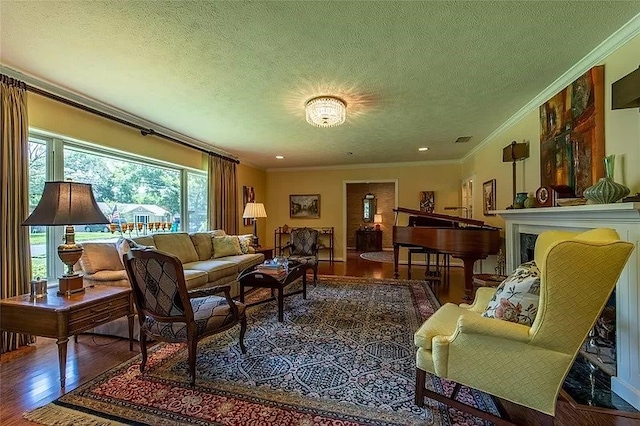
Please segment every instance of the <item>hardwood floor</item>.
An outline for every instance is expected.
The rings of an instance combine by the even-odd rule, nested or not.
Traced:
[[[37,338],[37,344],[0,356],[0,425],[12,425],[33,424],[22,419],[22,412],[36,408],[54,400],[63,394],[59,386],[57,348],[53,339]],[[128,351],[128,340],[103,336],[81,335],[77,344],[70,340],[68,348],[66,391],[70,391],[101,373],[136,355],[139,347],[134,345],[134,352]],[[350,252],[346,262],[320,262],[319,275],[341,275],[380,278],[393,278],[393,264],[373,262],[361,259],[356,252]],[[564,401],[559,401],[555,425],[571,426],[594,425],[594,426],[615,425],[623,426],[640,425],[640,420],[590,411],[575,409]],[[434,291],[442,303],[450,302],[461,303],[464,294],[462,268],[452,268],[450,284],[434,286]],[[535,412],[504,402],[503,403],[508,413],[519,425],[539,425]],[[412,277],[417,280],[424,276],[424,267],[414,265],[412,269]],[[407,267],[400,265],[400,279],[407,279]]]

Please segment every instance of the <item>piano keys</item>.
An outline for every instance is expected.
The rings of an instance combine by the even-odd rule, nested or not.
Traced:
[[[393,226],[394,261],[394,274],[398,278],[398,260],[400,247],[420,247],[449,254],[464,261],[465,299],[470,300],[473,296],[473,267],[476,260],[485,258],[489,255],[497,253],[500,247],[500,237],[499,228],[487,225],[483,221],[439,214],[427,213],[400,207],[396,209],[396,224],[398,213],[406,213],[411,215],[409,221],[412,226]]]

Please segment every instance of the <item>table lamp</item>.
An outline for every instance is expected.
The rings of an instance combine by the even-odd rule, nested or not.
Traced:
[[[513,196],[512,201],[516,196],[516,162],[523,160],[529,157],[529,144],[525,142],[521,143],[516,143],[516,141],[512,141],[509,145],[503,148],[503,162],[512,162],[512,182]]]
[[[259,240],[257,234],[257,218],[266,218],[267,216],[266,211],[262,203],[248,202],[245,207],[243,214],[243,219],[253,219],[254,231],[253,230],[254,238],[254,246],[259,247]]]
[[[375,229],[378,230],[380,230],[380,225],[383,221],[382,214],[376,213],[374,216]]]
[[[108,224],[109,222],[98,206],[93,195],[92,188],[90,184],[67,181],[45,182],[44,192],[36,208],[22,224],[24,226],[45,226],[66,225],[64,243],[58,246],[58,256],[67,267],[67,271],[59,279],[58,295],[67,295],[72,293],[84,291],[82,276],[73,270],[74,265],[81,258],[83,250],[81,245],[75,242],[74,225],[97,224]]]

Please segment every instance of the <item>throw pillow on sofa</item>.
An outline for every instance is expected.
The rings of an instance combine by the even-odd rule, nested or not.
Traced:
[[[250,253],[250,247],[253,241],[253,234],[246,234],[244,235],[239,235],[238,237],[240,246],[242,253],[242,254],[246,254]]]
[[[223,257],[243,254],[240,245],[239,240],[237,236],[221,236],[212,238],[213,246],[213,258],[218,258]]]
[[[539,301],[540,287],[540,272],[534,261],[530,261],[521,265],[508,277],[500,284],[482,315],[484,317],[500,319],[525,325],[531,326],[537,313]]]

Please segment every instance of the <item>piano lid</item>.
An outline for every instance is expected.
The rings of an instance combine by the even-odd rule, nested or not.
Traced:
[[[412,215],[437,219],[454,223],[463,223],[468,225],[480,227],[490,229],[501,229],[493,226],[487,225],[482,221],[473,219],[469,219],[460,217],[441,214],[431,213],[424,212],[417,210],[400,207],[392,210],[396,213],[396,220],[398,213],[406,213]]]

